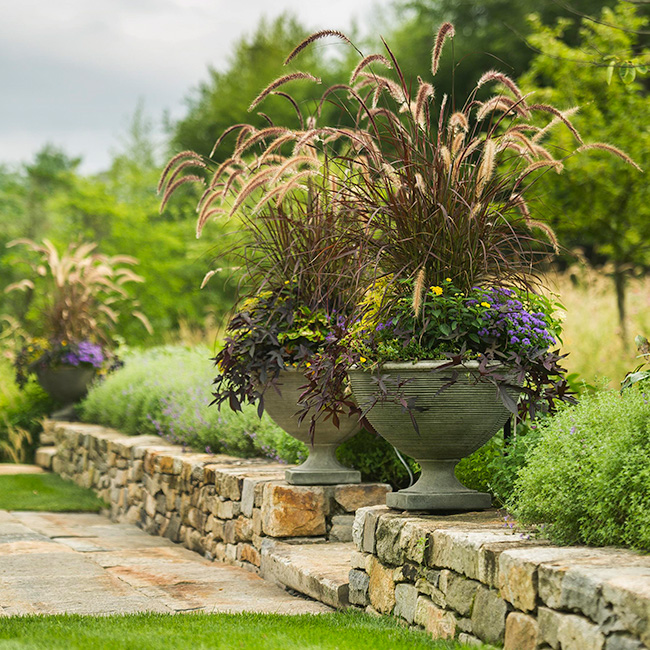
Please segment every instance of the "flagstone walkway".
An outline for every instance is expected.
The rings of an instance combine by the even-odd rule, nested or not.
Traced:
[[[151,536],[132,525],[112,523],[102,515],[74,513],[8,512],[0,510],[0,615],[77,613],[82,614],[107,614],[151,611],[172,613],[189,611],[226,612],[252,611],[295,614],[334,611],[320,603],[291,595],[280,587],[267,582],[245,569],[212,562],[164,538]]]

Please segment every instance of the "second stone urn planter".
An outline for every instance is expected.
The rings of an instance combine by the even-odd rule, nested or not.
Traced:
[[[63,366],[57,367],[37,366],[36,371],[38,383],[50,396],[63,404],[62,408],[52,414],[51,418],[57,420],[67,420],[74,419],[74,403],[78,401],[85,396],[92,381],[96,375],[96,368],[83,366]]]
[[[264,392],[264,408],[277,425],[290,435],[306,444],[309,449],[309,456],[301,465],[286,470],[285,478],[288,483],[296,485],[326,485],[356,483],[362,482],[360,472],[344,466],[337,460],[335,452],[340,444],[354,435],[360,430],[357,416],[353,415],[349,417],[341,416],[338,429],[330,420],[320,421],[316,424],[315,435],[312,443],[309,418],[305,418],[300,424],[297,417],[299,396],[303,392],[300,387],[306,383],[303,374],[297,370],[282,371],[277,381]]]
[[[420,478],[413,486],[388,494],[386,503],[390,507],[403,510],[420,510],[443,512],[480,510],[491,506],[491,498],[489,494],[471,490],[460,483],[453,472],[459,460],[470,455],[488,441],[506,422],[511,415],[498,396],[494,383],[478,380],[478,362],[468,362],[456,369],[459,373],[456,382],[441,390],[449,381],[452,370],[434,371],[446,361],[425,361],[417,363],[386,363],[381,369],[381,374],[408,380],[403,386],[403,395],[407,398],[416,397],[414,415],[419,431],[414,428],[409,413],[399,404],[392,401],[379,402],[365,415],[377,432],[401,452],[417,460],[421,468]],[[349,374],[353,393],[357,402],[362,406],[376,395],[377,385],[373,378],[377,374],[354,368]],[[509,388],[508,391],[516,402],[518,390]]]

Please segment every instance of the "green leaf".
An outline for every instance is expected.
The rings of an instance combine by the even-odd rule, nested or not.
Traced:
[[[610,85],[612,80],[613,73],[615,65],[613,61],[607,68],[606,75],[607,84]]]
[[[635,67],[629,65],[622,68],[620,72],[621,78],[623,82],[627,84],[631,83],[635,80],[636,76],[636,71]]]
[[[449,336],[451,333],[451,328],[446,323],[442,323],[441,325],[440,323],[440,330],[445,336]]]

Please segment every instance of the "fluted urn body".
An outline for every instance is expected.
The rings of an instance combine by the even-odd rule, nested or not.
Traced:
[[[367,414],[367,418],[377,432],[401,452],[417,460],[422,470],[419,480],[411,487],[387,495],[387,506],[404,510],[426,510],[443,512],[487,509],[492,504],[490,495],[469,489],[460,483],[454,473],[455,466],[463,458],[470,455],[488,441],[507,421],[511,414],[502,402],[493,383],[478,380],[478,362],[468,362],[456,369],[459,373],[456,381],[442,389],[450,380],[453,371],[447,369],[434,372],[446,361],[425,361],[417,363],[385,363],[380,374],[406,381],[401,390],[405,399],[416,398],[412,412],[418,426],[417,430],[413,425],[410,414],[399,404],[389,400],[378,402]],[[352,390],[356,400],[361,406],[376,394],[377,384],[373,380],[373,373],[359,369],[352,369],[349,373]],[[507,389],[516,402],[518,392],[515,388]]]
[[[299,423],[298,412],[298,400],[306,381],[302,373],[296,370],[282,371],[277,381],[264,392],[264,408],[277,425],[290,435],[306,444],[309,450],[309,456],[300,466],[285,470],[285,478],[288,483],[298,485],[326,485],[352,483],[359,483],[361,479],[360,472],[344,466],[337,460],[335,452],[340,444],[354,435],[361,429],[356,415],[341,415],[338,428],[330,419],[317,422],[312,442],[309,417]]]

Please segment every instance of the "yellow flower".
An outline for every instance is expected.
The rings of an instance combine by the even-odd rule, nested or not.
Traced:
[[[480,307],[481,306],[485,308],[489,308],[492,306],[487,302],[484,301],[480,303]]]
[[[310,362],[306,362],[305,364],[307,368],[311,367],[311,363]]]
[[[447,282],[451,282],[452,280],[452,279],[448,277],[444,280]]]
[[[361,356],[360,359],[359,359],[361,363],[364,363],[368,360],[365,357]]]
[[[67,341],[63,340],[62,339],[61,344],[62,346],[66,346],[67,345]]]
[[[434,286],[430,287],[430,289],[433,294],[438,296],[442,294],[443,293],[443,289],[441,287],[437,286]]]
[[[286,285],[290,284],[290,281],[288,280],[283,283]]]

